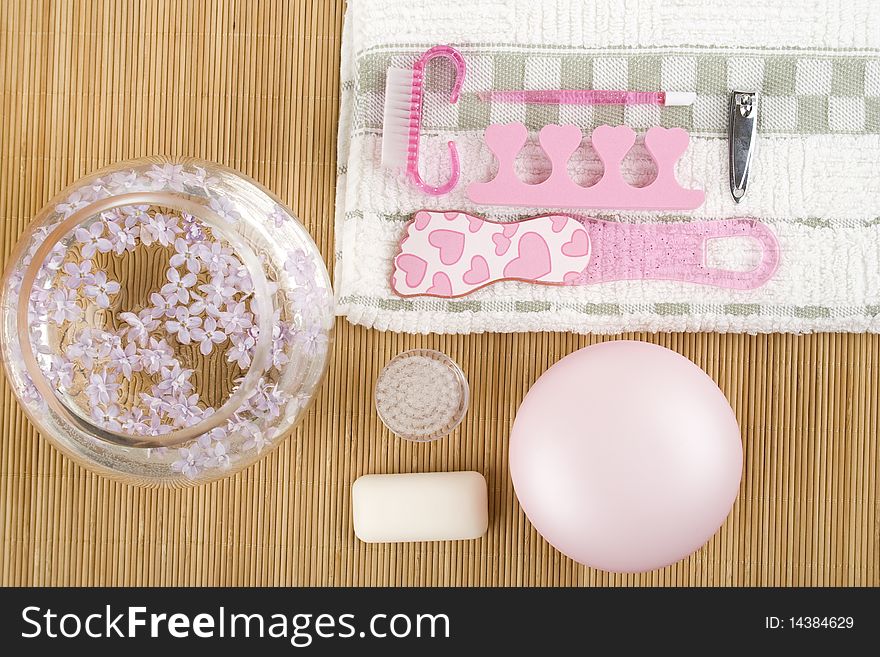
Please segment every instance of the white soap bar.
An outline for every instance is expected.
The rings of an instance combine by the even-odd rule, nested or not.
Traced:
[[[355,534],[361,540],[368,543],[429,541],[473,539],[482,536],[488,528],[488,502],[486,481],[480,473],[471,471],[457,472],[375,475],[366,475],[357,479],[352,486],[352,511]]]

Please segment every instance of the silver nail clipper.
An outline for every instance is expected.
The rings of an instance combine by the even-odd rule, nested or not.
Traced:
[[[738,203],[745,194],[755,147],[757,123],[757,93],[750,92],[732,91],[729,109],[729,165],[730,189],[734,200]]]

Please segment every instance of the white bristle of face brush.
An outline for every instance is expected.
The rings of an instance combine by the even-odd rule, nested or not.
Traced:
[[[410,120],[412,97],[413,69],[389,68],[387,72],[383,121],[383,128],[381,162],[384,167],[391,168],[406,168],[410,131]]]

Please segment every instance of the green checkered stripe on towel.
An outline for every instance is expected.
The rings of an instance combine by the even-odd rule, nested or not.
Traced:
[[[573,123],[577,125],[626,124],[638,129],[658,125],[684,128],[695,134],[726,135],[728,98],[730,90],[759,91],[762,95],[758,129],[765,134],[880,134],[880,53],[813,52],[719,52],[715,50],[657,53],[654,49],[643,51],[637,49],[603,50],[601,54],[575,50],[539,48],[530,53],[520,46],[507,50],[498,45],[462,47],[469,68],[465,91],[456,105],[447,103],[452,74],[449,66],[432,64],[428,74],[425,131],[481,130],[491,123],[522,121],[533,131],[548,123]],[[697,101],[692,107],[622,106],[547,106],[482,102],[476,95],[480,90],[531,88],[697,91]],[[358,102],[354,129],[370,131],[381,129],[385,76],[388,66],[410,67],[424,46],[400,47],[393,49],[367,51],[359,56],[355,86]]]

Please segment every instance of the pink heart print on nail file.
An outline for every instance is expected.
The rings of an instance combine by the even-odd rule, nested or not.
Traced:
[[[558,214],[537,216],[514,223],[496,223],[462,212],[438,212],[423,210],[416,213],[409,224],[394,263],[391,288],[401,296],[459,297],[497,281],[512,280],[554,285],[579,285],[621,280],[670,280],[743,290],[759,287],[772,277],[778,265],[779,249],[775,235],[766,225],[753,219],[741,218],[712,221],[648,223],[632,224]],[[760,260],[754,268],[746,271],[721,269],[706,264],[706,247],[709,240],[745,236],[752,239],[760,251]]]

